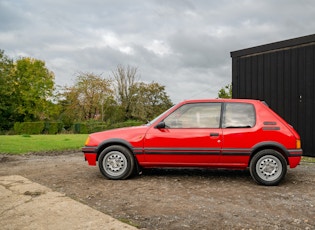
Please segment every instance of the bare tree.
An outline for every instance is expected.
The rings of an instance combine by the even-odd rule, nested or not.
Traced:
[[[137,93],[135,85],[138,81],[137,71],[138,71],[137,67],[130,67],[129,65],[126,67],[121,66],[123,65],[118,65],[115,71],[112,71],[112,72],[116,86],[115,90],[116,92],[117,102],[120,104],[124,114],[126,120],[129,119],[133,118],[132,113],[132,104],[133,98]]]

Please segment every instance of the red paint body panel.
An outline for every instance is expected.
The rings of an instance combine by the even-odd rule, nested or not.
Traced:
[[[85,156],[86,161],[88,161],[88,164],[91,166],[96,166],[96,160],[97,154],[95,153],[86,153],[84,154]]]
[[[154,165],[177,166],[194,166],[199,165],[209,166],[217,164],[219,156],[221,152],[221,143],[222,137],[220,129],[158,129],[151,127],[146,134],[144,142],[145,164],[149,166],[150,164]],[[210,133],[218,133],[218,136],[210,137]],[[160,151],[160,154],[151,153],[155,151]],[[172,152],[176,153],[173,155],[168,153]]]
[[[116,144],[124,145],[134,153],[139,165],[143,167],[205,167],[228,168],[239,168],[243,169],[248,167],[252,156],[259,150],[266,148],[273,148],[281,152],[292,169],[299,164],[302,154],[302,149],[297,148],[296,144],[300,137],[294,129],[262,102],[254,100],[230,99],[214,99],[212,100],[195,100],[185,101],[175,106],[161,116],[154,120],[152,124],[136,127],[117,129],[91,134],[85,146],[82,150],[89,165],[96,165],[97,158],[101,151],[107,146],[112,144]],[[184,128],[157,128],[156,126],[181,106],[195,103],[221,103],[222,107],[226,103],[245,103],[253,105],[255,112],[255,123],[252,127],[226,128]]]
[[[298,165],[299,165],[301,158],[301,156],[297,156],[299,157],[290,157],[288,158],[289,162],[289,164],[290,168],[294,168]],[[299,153],[302,154],[302,153],[303,152]]]

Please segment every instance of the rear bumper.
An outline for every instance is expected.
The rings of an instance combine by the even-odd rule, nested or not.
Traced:
[[[92,166],[96,166],[97,156],[97,147],[83,147],[82,150],[83,154],[84,152],[85,159],[88,163],[88,165]]]
[[[292,150],[289,150],[288,160],[289,162],[290,168],[294,168],[300,163],[302,156],[303,153],[302,149],[296,149]]]

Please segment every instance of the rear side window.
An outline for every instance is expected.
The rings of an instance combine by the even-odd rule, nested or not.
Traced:
[[[226,102],[223,116],[222,127],[225,128],[249,128],[254,126],[256,122],[255,117],[255,110],[253,105],[252,104],[242,103],[227,103]]]

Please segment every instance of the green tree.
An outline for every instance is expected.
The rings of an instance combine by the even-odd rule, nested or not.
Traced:
[[[14,107],[16,116],[14,121],[35,121],[49,119],[50,110],[53,105],[51,101],[53,96],[54,88],[54,74],[46,68],[45,63],[43,61],[31,58],[22,58],[17,60],[14,66],[13,80],[14,90],[11,96],[14,98]]]
[[[12,96],[13,93],[15,88],[12,75],[13,73],[13,60],[8,57],[9,56],[5,55],[3,50],[0,50],[0,130],[6,130],[11,129],[9,128],[13,126],[14,119],[13,114],[14,116],[14,107],[11,105],[14,103],[14,99]]]
[[[77,90],[75,90],[74,86],[70,87],[65,86],[60,90],[59,91],[59,96],[58,94],[59,100],[58,105],[59,105],[61,109],[59,118],[63,123],[65,128],[67,129],[71,127],[75,121],[81,120],[80,109],[78,105],[79,105],[78,95],[77,94]]]
[[[229,84],[219,90],[218,94],[218,98],[232,98],[232,84]]]
[[[151,120],[155,117],[163,112],[169,108],[173,105],[169,97],[165,91],[165,86],[163,86],[158,83],[154,82],[147,84],[143,82],[140,82],[136,84],[135,83],[133,91],[137,92],[132,99],[133,104],[132,109],[132,116],[140,120],[145,121]]]
[[[72,121],[97,120],[102,120],[110,118],[104,112],[108,112],[107,107],[112,106],[113,102],[113,92],[111,88],[111,81],[107,79],[104,79],[100,76],[96,75],[92,73],[81,73],[76,77],[76,81],[73,87],[65,87],[62,94],[63,100],[59,101],[63,109],[62,114],[62,120],[68,124]]]
[[[52,108],[56,109],[55,105],[51,100],[53,95],[54,85],[54,75],[45,67],[45,63],[43,61],[30,58],[20,58],[15,62],[3,53],[5,52],[0,50],[0,130],[8,130],[13,127],[14,122],[35,121],[49,119],[52,114],[56,114],[58,112],[52,112]]]

